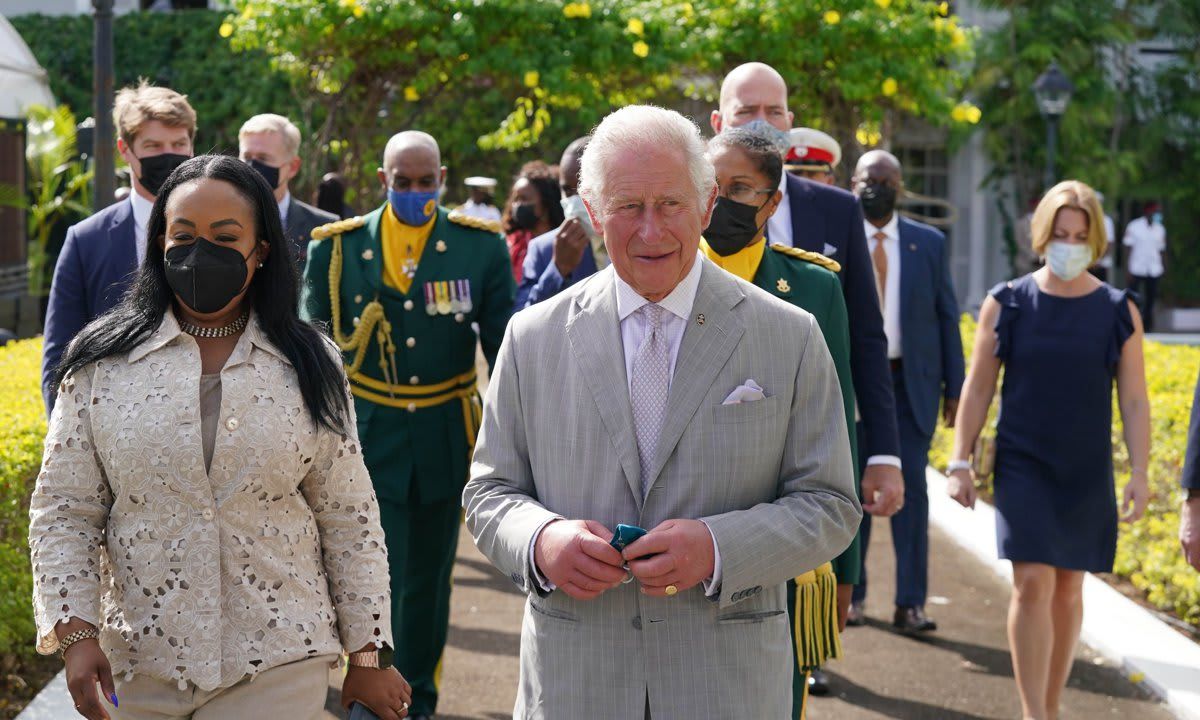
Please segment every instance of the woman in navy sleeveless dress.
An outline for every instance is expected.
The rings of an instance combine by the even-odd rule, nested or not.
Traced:
[[[1126,521],[1141,517],[1148,495],[1146,472],[1149,454],[1149,409],[1144,374],[1141,320],[1127,292],[1114,289],[1083,271],[1107,249],[1101,208],[1093,190],[1082,183],[1069,180],[1050,189],[1033,216],[1033,250],[1046,259],[1046,268],[993,288],[981,309],[974,353],[960,404],[949,491],[960,503],[972,508],[976,497],[967,459],[985,421],[1001,365],[1004,369],[997,434],[994,480],[999,554],[1013,563],[1014,587],[1007,627],[1024,718],[1038,720],[1058,717],[1059,697],[1069,675],[1082,617],[1082,583],[1085,572],[1111,572],[1116,548],[1118,517],[1112,462],[1112,390],[1116,383],[1133,474],[1122,499]]]

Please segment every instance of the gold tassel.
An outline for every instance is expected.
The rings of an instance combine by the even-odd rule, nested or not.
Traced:
[[[831,563],[827,563],[816,570],[796,578],[796,603],[794,618],[797,641],[796,658],[802,674],[822,665],[827,661],[840,657],[842,652],[838,628],[836,582]]]

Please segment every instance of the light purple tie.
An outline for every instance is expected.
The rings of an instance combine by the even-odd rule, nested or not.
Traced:
[[[666,337],[662,324],[663,307],[649,302],[638,310],[650,325],[650,331],[637,350],[633,363],[630,390],[634,425],[638,448],[641,471],[641,486],[644,497],[654,480],[649,475],[654,458],[665,415],[670,381],[670,356]]]

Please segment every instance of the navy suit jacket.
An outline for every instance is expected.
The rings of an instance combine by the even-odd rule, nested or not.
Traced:
[[[550,298],[576,283],[594,274],[597,270],[594,254],[590,248],[585,249],[579,264],[571,274],[565,278],[559,272],[553,261],[554,242],[558,227],[531,240],[528,246],[523,266],[522,277],[518,285],[514,307],[515,312]]]
[[[53,408],[56,389],[53,379],[56,368],[67,346],[83,327],[118,303],[132,283],[137,270],[135,227],[131,204],[128,200],[123,200],[70,227],[57,260],[51,286],[44,327],[44,342],[42,368],[42,390],[48,416]]]
[[[1188,489],[1200,489],[1200,379],[1198,379],[1191,412],[1185,463],[1181,481],[1182,487]]]
[[[787,174],[787,186],[794,246],[827,255],[842,265],[839,275],[848,312],[851,347],[851,375],[864,428],[865,444],[861,450],[865,458],[881,455],[901,456],[894,397],[887,354],[887,346],[863,224],[862,211],[857,199],[850,192]]]
[[[932,435],[936,428],[940,399],[959,397],[965,377],[965,365],[959,325],[959,310],[949,270],[945,239],[942,232],[932,227],[901,216],[898,220],[900,268],[900,318],[904,385],[917,426],[925,435]]]

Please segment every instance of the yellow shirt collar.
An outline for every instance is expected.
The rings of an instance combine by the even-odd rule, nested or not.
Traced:
[[[713,263],[730,273],[751,283],[759,267],[765,251],[765,239],[761,239],[751,244],[739,251],[729,256],[721,256],[711,249],[705,240],[701,239],[700,248]]]
[[[414,274],[425,246],[438,216],[436,212],[425,225],[417,227],[407,225],[399,221],[393,213],[390,204],[385,207],[381,222],[381,243],[384,265],[384,283],[406,295],[409,292]]]

